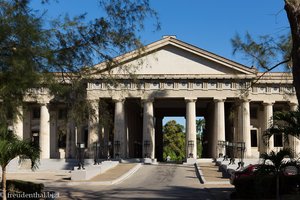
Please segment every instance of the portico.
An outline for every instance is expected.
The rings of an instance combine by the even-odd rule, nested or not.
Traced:
[[[44,90],[41,96],[43,101],[34,102],[28,99],[28,109],[20,108],[24,115],[23,119],[18,119],[13,127],[17,134],[22,138],[30,138],[38,142],[42,150],[41,158],[76,158],[76,143],[85,143],[87,157],[94,158],[93,144],[99,143],[101,147],[101,156],[106,159],[108,155],[118,159],[139,158],[162,159],[163,144],[162,137],[162,119],[166,116],[181,116],[186,118],[186,158],[197,159],[196,122],[196,116],[203,116],[206,122],[204,139],[205,157],[217,157],[221,154],[226,154],[225,149],[218,149],[218,141],[245,142],[245,158],[258,158],[260,153],[282,148],[280,138],[271,138],[268,145],[264,144],[262,138],[264,131],[271,125],[273,112],[277,110],[288,110],[297,108],[297,102],[292,84],[292,78],[289,74],[279,73],[267,73],[253,85],[251,83],[262,75],[256,69],[247,67],[181,41],[173,37],[166,37],[147,46],[142,56],[138,55],[134,51],[120,57],[124,67],[135,66],[134,71],[137,80],[132,80],[126,72],[119,69],[113,69],[112,73],[119,84],[113,86],[100,76],[95,75],[94,79],[87,81],[87,97],[91,104],[94,111],[87,122],[83,122],[81,126],[77,126],[64,115],[64,105],[53,102],[53,97],[48,96]],[[290,138],[295,149],[300,149],[297,139]],[[100,63],[95,68],[102,67]]]

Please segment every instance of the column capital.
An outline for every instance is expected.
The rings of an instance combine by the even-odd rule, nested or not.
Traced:
[[[250,103],[251,99],[248,99],[240,98],[236,100],[235,103],[236,106],[240,106],[244,103]]]
[[[264,101],[262,104],[265,106],[272,105],[276,102],[272,101]]]
[[[153,103],[154,102],[154,98],[143,98],[145,99],[141,99],[142,103]]]
[[[212,101],[217,102],[225,102],[225,99],[215,99]]]
[[[295,111],[298,109],[298,103],[296,102],[290,102],[292,101],[288,102],[289,106],[290,106],[290,110]]]
[[[93,103],[97,103],[101,100],[99,99],[88,99],[89,102]]]
[[[252,100],[247,98],[242,98],[238,100],[240,101],[239,102],[243,103],[246,102],[250,102]]]
[[[156,115],[155,118],[161,120],[165,117],[162,115]]]
[[[41,99],[42,100],[38,100],[37,102],[39,105],[43,105],[47,106],[50,102],[49,100]]]
[[[299,103],[290,101],[288,102],[289,106],[298,106],[298,104]]]
[[[197,98],[185,98],[185,102],[188,102],[186,103],[191,102],[196,102],[197,100]]]
[[[113,98],[113,100],[112,98],[113,102],[118,103],[119,102],[124,103],[125,102],[125,98]]]
[[[91,107],[96,108],[96,110],[99,106],[99,100],[95,100],[97,99],[93,100],[88,100],[89,104],[90,102]]]

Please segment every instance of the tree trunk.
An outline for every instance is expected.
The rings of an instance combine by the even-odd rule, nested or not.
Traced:
[[[276,199],[279,200],[280,200],[280,180],[278,172],[277,171],[276,180]]]
[[[3,191],[2,196],[2,200],[6,200],[7,199],[6,194],[6,166],[4,167],[2,167],[2,193]]]
[[[297,99],[298,99],[298,103],[299,105],[300,95],[300,2],[297,0],[285,0],[285,8],[290,25],[291,32],[293,44],[292,49],[291,56],[292,62],[293,82],[294,87],[295,87]]]

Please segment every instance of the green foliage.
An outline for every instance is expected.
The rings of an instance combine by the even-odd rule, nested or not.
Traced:
[[[265,175],[267,176],[245,176],[238,179],[234,182],[235,190],[235,194],[234,198],[232,195],[232,199],[242,199],[247,198],[245,199],[264,198],[271,198],[275,196],[276,192],[276,178],[275,176],[271,176]]]
[[[179,124],[174,120],[171,120],[164,125],[163,130],[163,135],[164,133],[163,140],[164,144],[163,153],[163,157],[165,161],[168,155],[169,156],[170,156],[172,161],[182,161],[185,157],[185,135],[183,132],[183,126]]]
[[[21,162],[25,159],[30,159],[31,161],[31,168],[34,169],[36,168],[39,160],[40,154],[40,149],[39,147],[34,145],[31,141],[21,140],[11,131],[8,130],[7,125],[7,124],[0,123],[0,165],[2,169],[2,185],[4,196],[3,194],[3,199],[5,200],[6,198],[6,168],[10,161],[19,156],[19,162]]]
[[[23,192],[27,194],[32,194],[38,192],[36,193],[41,193],[44,188],[44,185],[41,183],[35,183],[27,181],[17,180],[7,180],[7,185],[8,191],[12,193],[13,192]]]
[[[203,118],[199,118],[201,119],[197,119],[196,122],[196,129],[198,134],[202,134],[203,132],[203,130],[205,126],[205,119]]]
[[[3,170],[6,167],[10,161],[18,156],[20,157],[20,162],[25,159],[30,159],[32,162],[32,168],[36,168],[39,160],[40,151],[39,147],[35,146],[31,141],[24,140],[20,140],[15,134],[7,129],[7,126],[2,124],[1,126],[0,124],[0,164]]]
[[[197,134],[197,155],[200,159],[202,156],[202,139],[201,135]]]
[[[248,60],[252,62],[252,64],[261,69],[269,71],[270,70],[279,63],[286,64],[287,69],[291,69],[291,64],[290,55],[292,47],[292,39],[290,34],[282,35],[278,37],[274,37],[269,35],[260,36],[255,40],[247,31],[243,40],[238,33],[231,41],[233,48],[233,54],[240,53]],[[282,61],[286,61],[282,63]]]
[[[275,112],[273,116],[273,123],[271,127],[266,130],[265,135],[265,136],[267,140],[273,135],[279,134],[283,134],[285,142],[289,142],[288,137],[291,136],[295,137],[300,140],[300,113],[299,108],[295,111],[285,111]]]
[[[48,88],[52,94],[56,96],[55,100],[59,102],[66,102],[69,114],[76,124],[87,119],[88,113],[93,113],[90,105],[86,100],[86,81],[93,76],[109,79],[111,83],[114,78],[109,72],[114,68],[122,65],[113,57],[135,49],[141,49],[142,45],[138,35],[143,28],[143,22],[148,17],[157,18],[156,12],[150,7],[149,0],[99,0],[99,15],[94,19],[88,20],[85,14],[80,13],[76,16],[63,15],[59,12],[57,17],[47,18],[43,7],[41,10],[31,9],[31,0],[1,0],[0,5],[0,96],[1,101],[0,108],[0,122],[6,122],[10,112],[16,118],[18,108],[22,103],[25,96],[36,98],[36,88]],[[41,0],[46,9],[49,3],[59,3],[59,1]],[[102,67],[94,68],[99,62],[103,62]],[[121,69],[131,72],[128,68]],[[155,28],[159,28],[159,24],[157,23]]]
[[[275,199],[276,193],[276,176],[274,175],[261,175],[257,176],[246,176],[242,177],[235,181],[235,191],[236,191],[231,197],[231,199]],[[281,195],[286,194],[296,194],[298,193],[298,189],[297,185],[299,184],[300,180],[300,175],[288,176],[281,175],[279,176],[280,182],[280,191],[279,191]]]
[[[289,165],[294,165],[295,163],[292,159],[288,160],[285,160],[285,158],[291,158],[293,154],[292,150],[285,148],[287,149],[282,149],[278,152],[271,151],[268,155],[268,153],[265,153],[261,154],[261,158],[263,159],[263,165],[258,170],[258,175],[265,174],[267,168],[268,172],[270,172],[271,167],[267,167],[266,161],[271,161],[272,166],[274,166],[274,172],[276,180],[276,186],[274,187],[276,192],[276,196],[278,200],[280,196],[279,190],[280,191],[281,190],[280,185],[280,174],[282,174],[282,170],[285,169],[283,168]]]
[[[197,119],[196,122],[197,138],[197,155],[200,159],[202,155],[202,143],[203,135],[203,131],[205,127],[205,119],[203,118],[199,118],[201,119]]]
[[[46,35],[40,33],[41,29],[41,21],[33,15],[28,14],[30,11],[26,5],[28,1],[1,1],[0,6],[0,65],[0,98],[2,101],[0,111],[1,113],[0,118],[1,122],[6,121],[6,117],[9,112],[17,113],[16,107],[22,103],[23,97],[28,88],[35,88],[41,79],[41,75],[40,73],[42,70],[39,65],[41,60],[45,55],[48,48],[45,45],[47,40]]]
[[[282,149],[276,153],[277,152],[272,151],[269,153],[265,153],[261,154],[261,158],[263,159],[263,164],[265,164],[268,160],[272,162],[272,164],[275,168],[276,171],[274,172],[278,173],[287,162],[291,162],[290,161],[286,161],[283,159],[287,158],[291,158],[293,153],[291,149],[285,148],[286,149]]]

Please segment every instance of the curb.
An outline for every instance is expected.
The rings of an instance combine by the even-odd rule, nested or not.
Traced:
[[[203,184],[207,182],[204,177],[202,170],[200,169],[200,165],[199,167],[197,163],[194,164],[196,170],[196,174],[199,179],[200,183]]]
[[[112,185],[120,183],[126,179],[138,170],[142,165],[143,164],[139,163],[138,164],[127,172],[122,175],[119,177],[113,180],[109,181],[85,181],[67,182],[60,182],[44,183],[45,187],[58,186],[69,186],[86,185]]]
[[[140,167],[141,169],[142,164],[140,163],[137,164],[137,165],[124,174],[118,178],[110,182],[113,182],[110,184],[116,184],[120,183],[136,172]]]

